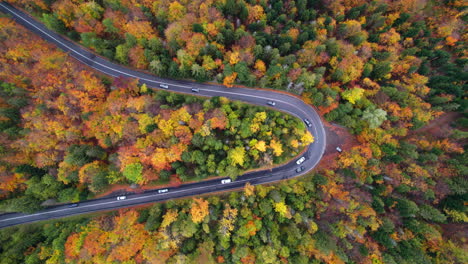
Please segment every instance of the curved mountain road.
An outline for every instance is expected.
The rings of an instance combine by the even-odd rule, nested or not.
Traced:
[[[57,46],[79,61],[105,74],[116,77],[121,76],[135,78],[149,87],[161,89],[160,84],[168,86],[168,91],[190,94],[194,94],[191,88],[198,88],[199,92],[195,94],[208,97],[223,96],[233,100],[237,100],[252,104],[265,106],[268,101],[276,102],[274,109],[286,112],[295,116],[302,120],[307,119],[312,124],[308,128],[315,138],[315,142],[311,144],[303,155],[306,159],[300,166],[296,164],[296,158],[288,163],[269,170],[250,172],[238,177],[234,182],[222,184],[222,180],[227,178],[207,180],[195,183],[184,184],[178,187],[169,188],[168,192],[159,194],[157,189],[138,194],[128,194],[126,200],[118,200],[114,197],[89,200],[80,202],[78,207],[70,207],[66,205],[54,206],[32,214],[14,213],[0,215],[0,228],[50,219],[99,211],[110,210],[178,198],[237,189],[242,187],[248,182],[253,185],[273,182],[302,175],[313,169],[318,163],[322,157],[326,146],[326,135],[320,117],[314,109],[295,96],[277,92],[236,87],[228,88],[223,86],[160,78],[113,63],[68,40],[53,32],[27,14],[4,2],[0,2],[0,11],[11,15],[13,19],[34,33]],[[298,173],[296,171],[301,166],[305,169]]]

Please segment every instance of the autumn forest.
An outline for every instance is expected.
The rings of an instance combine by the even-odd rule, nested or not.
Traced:
[[[111,61],[161,77],[260,89],[271,89],[299,97],[318,111],[326,127],[328,145],[323,159],[313,171],[302,177],[266,185],[247,185],[241,190],[152,204],[130,209],[71,217],[0,229],[0,263],[293,263],[354,263],[385,264],[468,263],[468,158],[466,152],[468,133],[467,94],[466,3],[458,0],[287,0],[95,0],[7,0],[48,27]],[[18,212],[31,213],[50,206],[109,196],[114,190],[141,190],[168,187],[224,176],[234,180],[245,172],[274,167],[294,159],[316,140],[302,120],[280,111],[219,97],[210,98],[152,89],[134,79],[107,76],[84,65],[15,22],[9,15],[0,13],[0,213]]]

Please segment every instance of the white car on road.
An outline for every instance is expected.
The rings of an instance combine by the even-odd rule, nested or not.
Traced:
[[[117,200],[125,200],[126,198],[126,196],[119,196],[118,195]]]
[[[165,193],[169,191],[168,189],[161,189],[157,191],[159,192],[157,193]]]
[[[160,84],[159,86],[162,88],[168,89],[170,87],[166,84]]]
[[[306,159],[305,157],[302,157],[296,161],[296,164],[299,165],[303,163]]]
[[[223,184],[231,183],[233,181],[230,179],[224,179],[220,182]]]

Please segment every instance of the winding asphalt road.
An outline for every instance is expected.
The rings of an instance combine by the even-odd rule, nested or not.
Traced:
[[[233,100],[237,100],[252,104],[265,106],[268,101],[276,102],[274,109],[286,112],[303,120],[308,119],[312,125],[308,128],[315,138],[315,142],[310,144],[303,156],[307,159],[300,165],[296,165],[297,158],[284,165],[268,170],[252,172],[239,176],[236,180],[222,185],[221,180],[229,178],[207,180],[195,183],[184,184],[175,188],[169,188],[168,192],[159,194],[157,189],[138,194],[127,194],[126,200],[118,200],[114,197],[83,201],[76,207],[70,207],[66,205],[56,206],[31,214],[13,213],[0,215],[0,228],[26,223],[99,211],[110,210],[178,198],[237,189],[241,188],[248,182],[253,185],[269,183],[302,175],[313,169],[318,163],[322,157],[326,146],[326,134],[319,115],[312,107],[296,97],[288,94],[271,91],[242,88],[237,87],[227,88],[223,86],[160,78],[141,72],[132,70],[109,61],[70,41],[53,32],[27,14],[4,2],[0,2],[0,11],[11,15],[14,20],[42,38],[54,44],[79,61],[105,74],[115,77],[121,76],[134,78],[152,88],[160,88],[160,84],[169,86],[166,90],[189,94],[193,94],[191,88],[199,88],[199,93],[194,94],[208,97],[223,96]],[[298,173],[296,171],[301,165],[305,169]]]

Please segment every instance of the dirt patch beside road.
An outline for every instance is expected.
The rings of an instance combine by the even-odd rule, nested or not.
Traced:
[[[336,166],[336,159],[340,153],[335,149],[339,146],[342,150],[344,152],[356,145],[358,145],[358,143],[355,136],[348,132],[347,128],[337,124],[327,122],[323,120],[322,121],[324,125],[327,137],[327,144],[324,155],[318,166],[317,165],[316,170],[327,169],[334,169]]]

